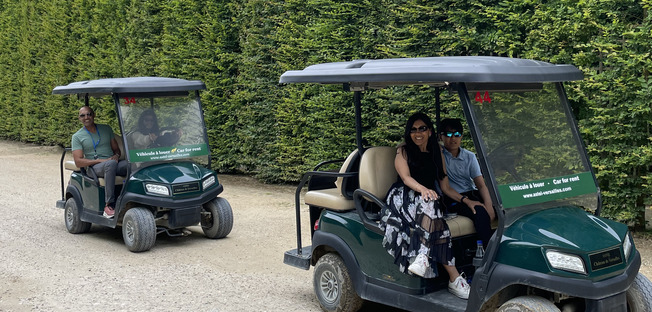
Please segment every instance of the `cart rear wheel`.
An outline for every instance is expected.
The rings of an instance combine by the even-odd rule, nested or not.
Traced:
[[[514,298],[506,302],[500,306],[497,312],[560,312],[559,308],[558,308],[550,301],[540,297],[534,296],[523,296],[521,297]]]
[[[350,312],[359,310],[363,302],[354,289],[349,273],[342,259],[336,254],[330,253],[321,257],[315,266],[313,282],[314,289],[320,304],[321,308],[325,311]]]
[[[67,229],[69,233],[76,234],[85,233],[89,231],[91,227],[91,223],[81,221],[79,214],[79,210],[75,201],[74,198],[70,198],[65,201],[64,214],[65,224]]]
[[[206,237],[213,238],[222,238],[227,236],[232,229],[233,221],[233,215],[231,206],[225,198],[217,197],[202,206],[201,223],[202,229]]]
[[[626,293],[628,311],[635,312],[645,312],[652,311],[652,284],[649,279],[642,274],[638,273],[634,281]]]
[[[147,251],[153,247],[156,239],[156,228],[154,216],[148,209],[140,207],[130,209],[126,212],[123,220],[122,229],[123,237],[125,244],[131,252],[136,252]]]

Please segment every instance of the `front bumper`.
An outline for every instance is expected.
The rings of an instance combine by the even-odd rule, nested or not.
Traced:
[[[179,199],[138,194],[129,192],[123,195],[119,200],[118,204],[122,209],[128,203],[137,203],[157,207],[162,207],[170,209],[181,209],[196,206],[201,206],[206,203],[215,198],[223,191],[223,186],[220,184],[215,187],[197,196],[183,199]]]

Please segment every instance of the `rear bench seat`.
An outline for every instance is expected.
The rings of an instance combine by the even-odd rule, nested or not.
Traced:
[[[355,209],[354,201],[348,196],[345,197],[342,189],[343,185],[343,177],[338,177],[335,183],[335,187],[326,189],[308,191],[304,198],[304,202],[308,205],[321,207],[335,211],[346,211]],[[357,154],[357,148],[348,156],[338,172],[343,173],[350,172],[350,166]]]
[[[394,160],[396,156],[396,149],[392,147],[373,147],[368,149],[364,152],[360,161],[359,178],[359,182],[360,188],[369,192],[378,198],[384,201],[385,197],[391,186],[397,179],[397,173],[394,166]],[[307,205],[313,205],[336,211],[346,211],[355,209],[354,201],[343,196],[342,189],[341,177],[335,184],[334,188],[306,192],[304,200]],[[473,223],[469,218],[462,216],[453,216],[446,219],[452,237],[457,237],[475,233]],[[340,173],[347,172],[347,168],[357,152],[357,150],[348,156],[345,162],[340,169]]]
[[[115,139],[118,144],[120,151],[120,156],[119,160],[124,160],[125,156],[124,147],[122,137],[117,135],[113,135]],[[68,170],[81,172],[81,168],[77,167],[74,160],[67,160],[64,164],[64,168]],[[116,176],[115,185],[122,185],[126,177],[122,176]],[[100,186],[105,186],[105,179],[99,176],[98,179]]]

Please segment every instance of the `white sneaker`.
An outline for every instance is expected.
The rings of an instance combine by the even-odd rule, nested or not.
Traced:
[[[470,286],[462,275],[460,275],[454,280],[456,281],[450,282],[448,284],[448,291],[460,298],[464,299],[468,299],[470,291]]]
[[[423,277],[425,274],[426,270],[429,266],[427,257],[423,254],[418,254],[412,264],[408,267],[408,271],[416,275]]]

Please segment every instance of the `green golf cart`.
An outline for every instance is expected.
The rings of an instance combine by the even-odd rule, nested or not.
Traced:
[[[641,259],[626,225],[600,217],[601,200],[599,188],[568,102],[562,82],[584,79],[582,72],[572,65],[558,65],[526,59],[470,56],[372,60],[362,60],[314,65],[301,70],[285,72],[280,78],[280,84],[299,83],[338,84],[353,92],[357,148],[341,160],[324,162],[303,176],[296,192],[297,248],[284,253],[284,263],[307,270],[314,265],[314,289],[323,311],[357,311],[365,300],[414,311],[652,311],[652,284],[639,270]],[[442,91],[452,95],[449,99],[463,111],[485,181],[499,218],[483,257],[475,257],[477,237],[471,219],[450,214],[446,219],[451,232],[456,265],[472,281],[469,300],[460,299],[447,291],[448,276],[444,273],[432,280],[402,273],[382,245],[384,233],[380,226],[380,211],[386,205],[385,197],[391,185],[398,177],[394,167],[396,148],[392,146],[364,146],[362,118],[362,93],[384,88],[428,87],[435,93],[436,122],[439,123]],[[303,247],[301,240],[301,193],[305,184],[309,187],[303,198],[304,204],[308,206],[312,245]],[[325,170],[334,163],[341,163],[340,170]]]
[[[218,196],[223,190],[215,172],[210,169],[210,152],[199,95],[199,91],[206,88],[204,82],[170,78],[148,77],[104,79],[76,82],[54,88],[53,94],[76,94],[87,106],[93,97],[100,101],[110,97],[115,104],[121,135],[114,135],[121,150],[121,158],[128,162],[127,176],[116,176],[115,191],[116,197],[114,218],[104,218],[103,213],[105,202],[105,181],[90,168],[78,168],[72,160],[65,161],[65,155],[69,148],[64,150],[61,159],[61,185],[62,199],[56,202],[56,207],[64,209],[64,218],[67,230],[73,234],[89,232],[92,223],[113,228],[121,226],[125,244],[133,253],[152,249],[158,234],[165,233],[171,236],[185,236],[191,233],[186,227],[200,224],[205,235],[210,238],[224,238],[231,232],[233,221],[232,210],[227,200]],[[145,140],[138,136],[145,115],[156,124],[156,134]],[[64,169],[71,172],[68,185],[64,188]]]

